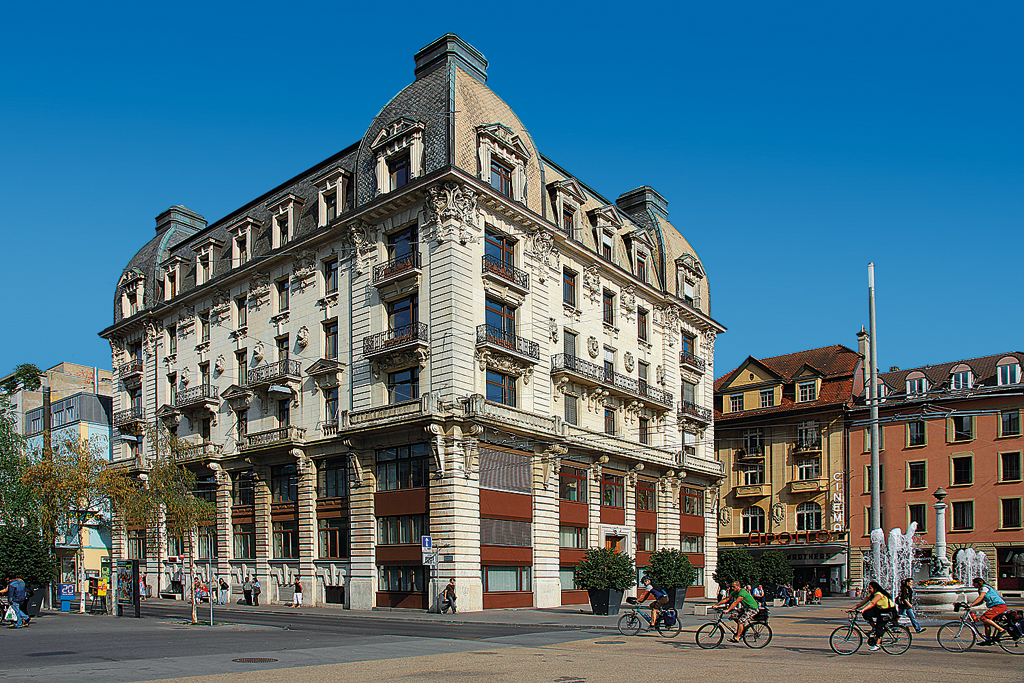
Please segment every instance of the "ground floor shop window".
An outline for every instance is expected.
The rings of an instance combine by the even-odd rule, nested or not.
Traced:
[[[379,566],[379,590],[384,591],[411,592],[422,592],[425,586],[424,575],[424,566]]]
[[[216,526],[212,525],[199,527],[198,538],[198,557],[201,559],[212,559],[217,557],[217,533]]]
[[[255,559],[256,555],[255,548],[255,529],[254,524],[235,524],[233,528],[234,559],[238,560],[247,559]]]
[[[482,568],[483,588],[484,592],[518,592],[531,590],[531,566],[486,566]]]
[[[680,550],[685,553],[700,554],[704,552],[704,536],[688,535],[681,536]]]
[[[146,559],[146,533],[145,529],[128,530],[128,548],[127,546],[128,559],[135,559],[142,560]]]
[[[294,559],[299,557],[299,546],[298,521],[292,521],[290,522],[273,522],[273,531],[274,555],[275,559]]]
[[[998,564],[998,590],[1024,590],[1024,545],[1016,547],[1004,547],[996,549]]]
[[[340,518],[318,520],[320,548],[320,556],[329,559],[349,557],[349,533],[347,520]]]
[[[559,567],[559,578],[561,586],[561,590],[580,590],[580,587],[574,582],[574,567]]]

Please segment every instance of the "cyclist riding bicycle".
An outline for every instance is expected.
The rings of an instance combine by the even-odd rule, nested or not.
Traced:
[[[898,618],[895,613],[896,604],[891,595],[875,581],[870,581],[868,587],[868,594],[856,605],[850,611],[855,611],[866,605],[862,613],[865,619],[872,627],[872,632],[868,639],[869,649],[873,651],[879,649],[878,642],[883,634],[883,627],[887,618],[894,622]]]
[[[731,590],[723,600],[713,606],[718,608],[731,600],[731,604],[726,608],[726,612],[736,612],[734,617],[738,625],[736,633],[728,642],[738,643],[744,632],[746,625],[755,619],[762,610],[757,601],[748,590],[743,589],[739,581],[734,581],[731,585]]]
[[[649,596],[654,598],[648,607],[651,609],[651,626],[657,624],[660,608],[664,607],[669,601],[667,592],[654,584],[649,576],[645,575],[642,579],[641,582],[646,592],[639,600],[642,604]]]
[[[1008,606],[1005,601],[993,587],[989,586],[982,578],[975,578],[972,583],[980,594],[969,606],[973,607],[984,601],[988,609],[979,617],[985,626],[986,638],[977,644],[982,647],[992,645],[999,639],[1007,634],[1006,630],[996,623],[995,619],[1008,610]],[[991,629],[996,629],[995,635],[992,634]]]

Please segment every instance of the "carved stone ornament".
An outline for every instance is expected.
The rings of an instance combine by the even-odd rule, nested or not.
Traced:
[[[155,352],[155,347],[156,343],[159,338],[159,329],[155,323],[151,322],[146,322],[144,329],[144,346],[147,356],[152,356]]]
[[[716,330],[712,328],[707,328],[703,330],[704,344],[709,350],[713,350],[717,334]]]
[[[252,274],[249,284],[249,292],[247,301],[248,307],[257,310],[265,303],[269,303],[270,285],[270,275],[266,272],[258,271]]]
[[[625,311],[630,317],[636,310],[636,305],[635,286],[631,285],[622,290],[620,298],[622,311]]]
[[[316,272],[316,252],[312,250],[301,250],[296,256],[293,263],[292,283],[295,290],[301,293],[314,279]]]
[[[439,244],[447,240],[457,239],[463,245],[475,239],[474,232],[477,228],[478,212],[476,190],[453,182],[449,182],[442,185],[431,186],[427,191],[425,231],[429,238]]]
[[[361,275],[366,269],[368,262],[377,250],[377,227],[373,224],[359,219],[345,226],[344,232],[342,236],[347,248],[351,250],[353,268],[355,275]]]
[[[549,332],[551,339],[553,343],[557,343],[559,334],[557,322],[555,318],[549,318]]]
[[[724,507],[719,510],[718,519],[720,526],[727,526],[731,523],[732,519],[732,513],[731,509],[727,507]]]
[[[664,386],[666,381],[666,374],[664,366],[658,365],[656,368],[656,380],[658,384]]]
[[[583,268],[583,288],[586,295],[590,298],[591,302],[595,304],[600,301],[602,294],[600,275],[596,265]]]
[[[634,368],[634,358],[631,352],[627,351],[624,355],[624,366],[627,372],[632,372]]]
[[[296,336],[296,341],[297,345],[301,348],[305,348],[308,344],[309,340],[309,330],[307,326],[303,326],[298,329]]]
[[[528,384],[533,372],[533,366],[519,361],[503,354],[496,354],[488,350],[484,349],[477,352],[477,358],[481,371],[489,369],[516,377],[522,377],[525,384]]]
[[[591,358],[597,358],[599,354],[600,350],[600,346],[598,341],[596,337],[590,336],[587,341],[587,346],[588,352]]]
[[[429,357],[429,349],[423,348],[418,348],[405,351],[400,351],[380,357],[372,362],[371,366],[377,379],[381,377],[383,373],[414,366],[424,367]]]
[[[782,502],[777,502],[772,507],[772,519],[775,524],[780,524],[784,522],[786,518],[786,507]]]
[[[183,387],[187,387],[190,381],[190,369],[187,365],[181,369],[180,384]]]
[[[547,281],[548,269],[553,273],[561,272],[560,257],[560,252],[554,248],[554,236],[549,230],[540,229],[533,233],[531,240],[532,248],[529,253],[534,259],[534,273],[541,284]]]
[[[253,351],[253,360],[258,363],[264,359],[265,347],[263,341],[257,341],[254,346]]]
[[[212,299],[212,305],[210,309],[211,322],[216,322],[222,317],[230,311],[230,296],[229,292],[223,289],[217,289],[214,293]]]
[[[223,355],[217,355],[219,356],[215,359],[214,368],[217,374],[219,375],[223,373],[225,365],[225,359]]]

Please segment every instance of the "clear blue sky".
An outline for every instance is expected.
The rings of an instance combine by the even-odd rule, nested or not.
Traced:
[[[1024,210],[1021,2],[870,2],[850,4],[758,1],[645,4],[517,3],[505,6],[475,3],[13,3],[4,8],[5,39],[0,45],[0,233],[3,239],[0,374],[22,362],[110,365],[109,346],[95,334],[111,322],[113,289],[124,264],[153,234],[155,216],[170,205],[184,204],[212,221],[360,138],[377,110],[412,79],[414,52],[446,31],[456,32],[487,55],[490,86],[515,109],[543,152],[609,198],[645,183],[668,199],[671,218],[696,248],[710,277],[713,315],[730,329],[717,343],[716,376],[728,371],[749,354],[762,357],[836,343],[855,346],[855,332],[867,322],[866,264],[877,262],[880,365],[904,367],[1023,348],[1020,297],[1021,224]]]

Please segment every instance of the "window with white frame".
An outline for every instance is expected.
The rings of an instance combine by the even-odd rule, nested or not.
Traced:
[[[182,280],[181,275],[181,264],[185,261],[176,255],[163,264],[165,276],[164,279],[164,300],[169,300],[177,296],[180,290]]]
[[[807,501],[797,506],[796,518],[797,524],[797,531],[817,531],[822,529],[822,508],[818,503],[811,501]]]
[[[972,384],[972,374],[970,369],[960,366],[951,373],[949,381],[949,386],[951,390],[963,390],[971,388]]]
[[[218,251],[225,245],[219,240],[209,237],[201,241],[193,243],[190,247],[196,255],[196,284],[200,285],[210,281],[215,276],[215,264],[218,257]]]
[[[810,381],[798,382],[798,402],[809,402],[817,400],[817,386],[816,381]]]
[[[271,227],[272,249],[278,249],[291,241],[294,237],[298,219],[304,202],[301,198],[291,193],[289,193],[268,204],[267,207],[271,215]]]
[[[742,412],[744,408],[743,393],[735,394],[729,396],[730,405],[729,412]]]
[[[760,408],[767,408],[774,407],[775,403],[775,393],[774,389],[764,389],[759,392],[760,398]]]
[[[798,480],[804,481],[813,480],[820,478],[820,461],[817,457],[801,459],[797,461],[797,470]]]
[[[765,530],[765,524],[766,518],[764,510],[757,506],[750,506],[742,511],[741,515],[742,523],[742,533],[746,534],[755,533],[763,533]]]
[[[743,485],[750,486],[759,486],[764,484],[764,465],[761,463],[750,463],[742,466]]]
[[[384,194],[396,190],[422,175],[424,167],[424,144],[423,140],[424,124],[404,117],[400,117],[381,129],[370,146],[376,158],[377,194]]]
[[[999,386],[1004,386],[1018,384],[1021,380],[1021,367],[1016,357],[1009,356],[1000,360],[997,365],[997,382]]]
[[[318,227],[325,227],[335,219],[342,212],[346,195],[348,179],[342,169],[336,168],[313,181],[318,190]]]
[[[754,455],[763,454],[764,450],[764,437],[762,428],[749,428],[743,430],[743,446],[744,450],[747,455]]]
[[[254,219],[247,217],[228,228],[228,232],[231,237],[231,268],[241,267],[250,260],[256,235],[260,227],[259,222]]]
[[[921,373],[909,375],[906,381],[906,391],[908,395],[922,395],[926,393],[928,389],[928,385],[926,377]]]
[[[479,177],[502,194],[517,202],[525,202],[526,180],[525,166],[531,155],[527,146],[515,132],[500,123],[477,126],[478,146]]]
[[[600,232],[601,240],[600,255],[606,260],[613,262],[613,256],[614,234],[608,231],[602,230]]]

